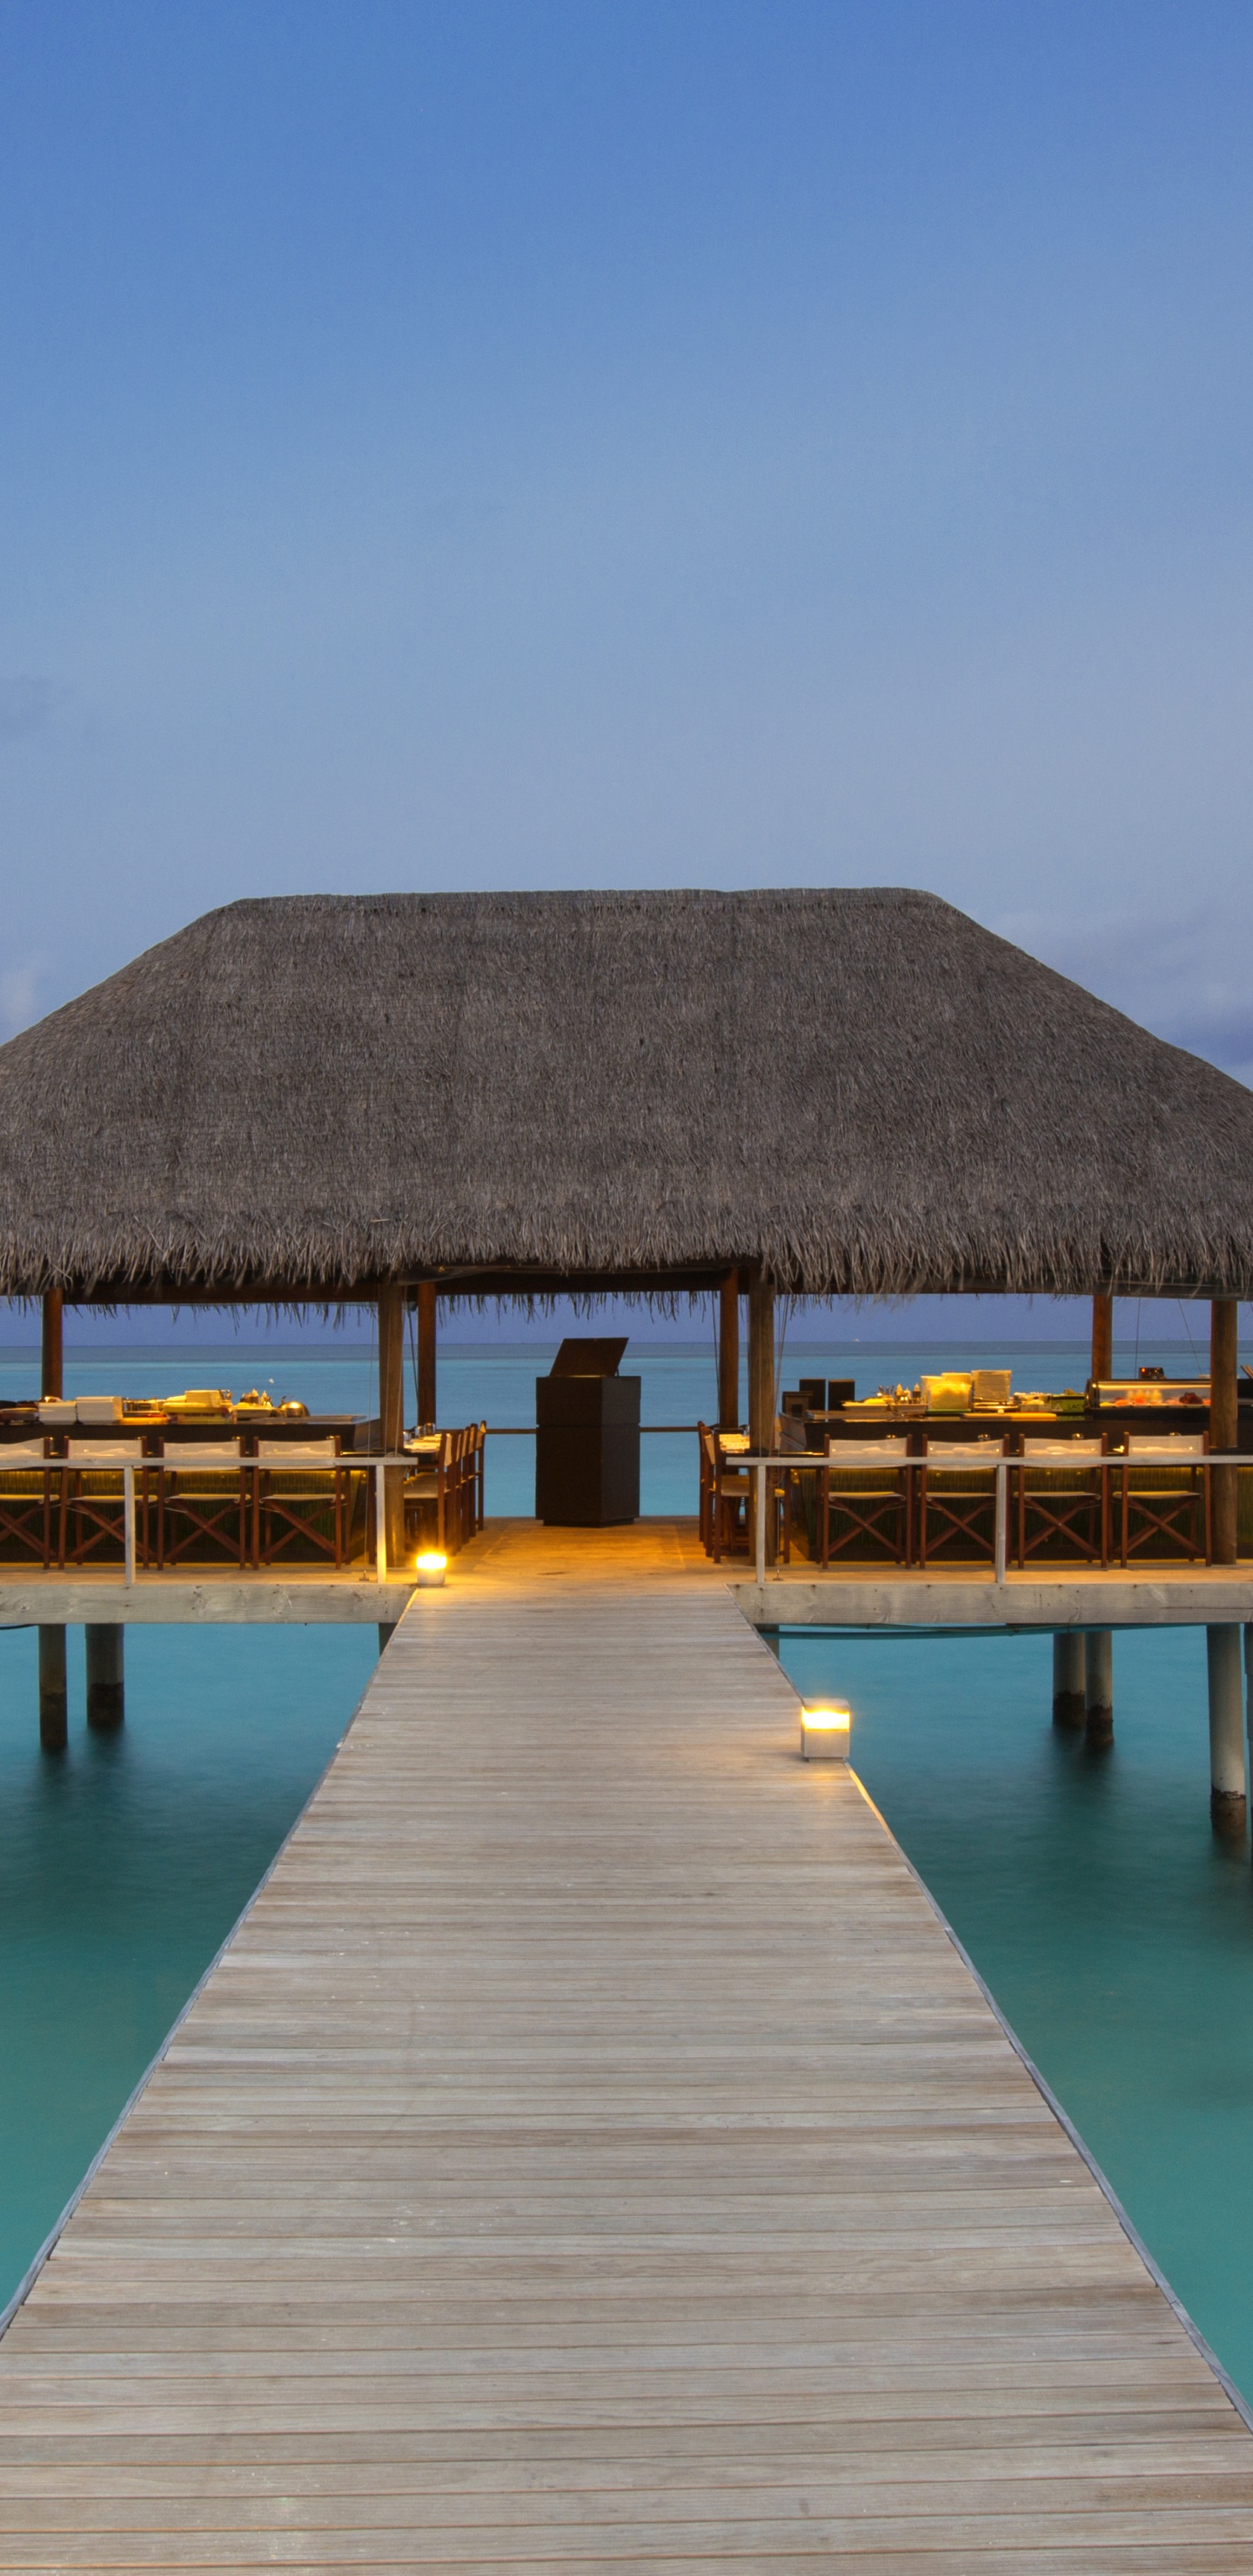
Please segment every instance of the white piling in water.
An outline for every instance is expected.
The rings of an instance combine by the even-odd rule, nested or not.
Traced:
[[[85,1624],[86,1672],[86,1710],[88,1726],[100,1730],[109,1730],[121,1724],[124,1718],[124,1627],[121,1622]]]
[[[1216,1829],[1226,1835],[1244,1835],[1247,1812],[1241,1636],[1239,1625],[1227,1624],[1206,1627],[1211,1785],[1211,1817]]]
[[[1089,1744],[1100,1746],[1113,1741],[1113,1641],[1111,1629],[1088,1630],[1086,1640],[1086,1736]]]
[[[1053,1720],[1056,1725],[1067,1728],[1082,1728],[1086,1715],[1086,1634],[1081,1630],[1065,1630],[1053,1634]]]
[[[64,1624],[41,1625],[38,1630],[38,1684],[40,1741],[43,1751],[64,1751],[68,1738],[68,1710],[66,1632]]]
[[[1253,1626],[1245,1625],[1244,1630],[1244,1663],[1246,1678],[1246,1795],[1248,1782],[1253,1781]]]

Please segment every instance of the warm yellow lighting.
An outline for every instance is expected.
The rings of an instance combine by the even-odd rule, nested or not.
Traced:
[[[440,1586],[444,1583],[447,1565],[447,1555],[433,1550],[418,1554],[415,1560],[415,1570],[418,1586],[425,1588]]]
[[[846,1760],[848,1756],[851,1721],[851,1712],[846,1703],[832,1702],[801,1709],[801,1750],[803,1759]]]

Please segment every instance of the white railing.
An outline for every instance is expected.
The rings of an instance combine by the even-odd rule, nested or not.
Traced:
[[[375,1500],[375,1578],[380,1585],[389,1581],[386,1532],[386,1474],[391,1469],[413,1474],[420,1458],[413,1452],[376,1454],[344,1452],[334,1459],[304,1460],[295,1457],[288,1467],[280,1457],[181,1462],[175,1450],[162,1457],[120,1459],[105,1445],[96,1453],[79,1452],[71,1459],[53,1456],[42,1459],[24,1459],[7,1468],[0,1443],[0,1479],[7,1473],[25,1476],[119,1473],[122,1479],[123,1580],[128,1587],[136,1581],[137,1563],[135,1479],[173,1475],[298,1474],[303,1478],[327,1480],[333,1494],[333,1478],[351,1473],[373,1477]]]
[[[768,1473],[839,1472],[838,1448],[830,1452],[735,1453],[729,1464],[755,1471],[755,1578],[760,1587],[766,1582],[766,1513]],[[1181,1457],[1164,1445],[1155,1453],[1151,1448],[1139,1449],[1133,1457],[1121,1452],[1075,1461],[1076,1471],[1103,1475],[1152,1467],[1201,1468],[1208,1475],[1215,1467],[1253,1468],[1253,1453],[1207,1453],[1203,1456]],[[1008,1493],[1010,1472],[1033,1467],[1030,1453],[988,1459],[986,1466],[964,1459],[946,1472],[995,1475],[994,1582],[1004,1584],[1008,1568]],[[884,1458],[882,1470],[914,1476],[925,1471],[945,1472],[942,1446],[926,1456]],[[1064,1467],[1064,1462],[1048,1461],[1048,1467]]]
[[[375,1454],[348,1451],[325,1461],[294,1460],[286,1469],[281,1458],[251,1458],[182,1466],[175,1450],[162,1457],[120,1460],[105,1444],[98,1453],[15,1462],[8,1470],[0,1443],[0,1475],[122,1472],[124,1580],[130,1586],[136,1581],[136,1473],[148,1478],[180,1473],[260,1474],[289,1473],[330,1480],[349,1472],[373,1477],[375,1500],[375,1578],[381,1586],[388,1581],[386,1474],[394,1469],[413,1474],[420,1456],[413,1452]],[[830,1452],[736,1453],[730,1464],[753,1472],[755,1481],[755,1577],[760,1586],[766,1582],[766,1515],[768,1475],[840,1472],[838,1448]],[[1141,1450],[1132,1458],[1120,1452],[1076,1462],[1076,1471],[1103,1475],[1152,1467],[1201,1468],[1207,1476],[1218,1466],[1253,1470],[1253,1452],[1206,1453],[1203,1457],[1182,1458],[1165,1447]],[[1009,1473],[1033,1466],[1028,1453],[988,1460],[986,1467],[966,1460],[946,1472],[995,1476],[994,1581],[1004,1584],[1008,1570]],[[945,1471],[942,1447],[925,1456],[884,1459],[883,1468],[908,1476]]]

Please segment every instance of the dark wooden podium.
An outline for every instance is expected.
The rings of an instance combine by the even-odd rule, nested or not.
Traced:
[[[627,1341],[623,1339],[568,1339],[561,1345],[552,1373],[536,1380],[536,1517],[544,1524],[561,1526],[601,1526],[632,1521],[639,1516],[641,1380],[615,1374]]]

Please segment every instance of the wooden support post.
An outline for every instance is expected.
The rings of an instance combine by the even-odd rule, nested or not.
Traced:
[[[66,1632],[64,1625],[42,1626],[38,1630],[38,1677],[40,1745],[45,1752],[55,1752],[65,1750],[68,1736],[68,1710]]]
[[[1088,1631],[1086,1638],[1086,1739],[1089,1746],[1104,1747],[1113,1742],[1113,1634],[1109,1629]]]
[[[1253,1626],[1246,1625],[1243,1632],[1244,1642],[1246,1740],[1246,1781],[1253,1782]]]
[[[773,1284],[754,1271],[749,1290],[748,1343],[748,1392],[750,1453],[770,1453],[774,1449],[776,1401],[775,1382],[775,1293]],[[765,1563],[773,1566],[778,1553],[773,1500],[766,1500]],[[754,1526],[750,1539],[757,1553],[755,1500],[751,1508]],[[755,1497],[759,1481],[754,1478],[751,1490]]]
[[[1210,1401],[1210,1449],[1217,1451],[1234,1451],[1238,1444],[1237,1342],[1238,1306],[1235,1299],[1214,1299],[1211,1310]],[[1213,1563],[1234,1565],[1237,1560],[1237,1468],[1231,1467],[1211,1470],[1211,1542]]]
[[[86,1669],[86,1714],[89,1727],[106,1731],[118,1727],[124,1720],[124,1627],[121,1621],[109,1624],[95,1623],[85,1625]]]
[[[1237,1624],[1206,1627],[1211,1787],[1211,1820],[1216,1832],[1226,1839],[1243,1838],[1246,1829],[1247,1801],[1245,1766],[1243,1692],[1241,1666],[1241,1631]]]
[[[399,1283],[388,1283],[380,1289],[378,1301],[379,1403],[382,1447],[385,1453],[396,1453],[402,1448],[404,1432],[404,1358],[405,1292]],[[390,1569],[400,1568],[404,1555],[403,1469],[388,1469],[384,1475],[386,1557]]]
[[[1087,1638],[1082,1630],[1055,1632],[1053,1642],[1053,1720],[1055,1725],[1071,1730],[1083,1728],[1086,1718],[1086,1690]]]
[[[51,1289],[45,1293],[42,1303],[41,1361],[41,1395],[60,1399],[63,1394],[63,1295],[61,1289]]]
[[[740,1287],[738,1271],[730,1271],[720,1283],[718,1318],[718,1425],[721,1430],[737,1430],[740,1422]]]
[[[437,1296],[436,1282],[420,1282],[417,1289],[417,1418],[420,1428],[434,1428],[437,1422]]]
[[[1110,1291],[1096,1291],[1093,1297],[1091,1361],[1091,1377],[1098,1381],[1108,1381],[1113,1376],[1113,1297]]]

